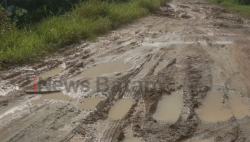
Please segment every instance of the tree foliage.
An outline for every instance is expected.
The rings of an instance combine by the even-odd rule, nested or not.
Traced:
[[[56,15],[64,14],[66,12],[72,10],[73,7],[75,7],[75,4],[79,3],[81,0],[6,0],[9,7],[11,5],[15,6],[16,10],[14,18],[13,18],[17,25],[17,26],[22,27],[27,24],[38,22],[49,16]],[[2,5],[5,6],[4,1],[5,0],[0,0],[2,1]]]
[[[7,10],[6,12],[5,10],[1,5],[0,7],[0,41],[2,37],[3,38],[8,32],[10,30],[13,28],[13,25],[10,18],[8,16]]]
[[[250,0],[238,0],[238,3],[241,4],[246,5],[250,5]]]

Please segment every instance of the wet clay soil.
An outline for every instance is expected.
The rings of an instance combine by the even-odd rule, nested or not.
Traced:
[[[236,142],[250,142],[250,136],[250,78],[250,52],[249,48],[250,42],[249,20],[214,4],[209,3],[204,0],[174,0],[161,5],[160,9],[151,14],[101,36],[94,42],[83,41],[79,44],[68,47],[55,57],[48,58],[42,62],[32,65],[21,66],[0,71],[0,142],[7,142],[121,142]],[[32,92],[34,76],[43,78],[42,83],[49,84],[49,78],[53,81],[60,80],[66,80],[72,84],[69,92],[63,84],[62,92],[49,92],[44,94],[24,92],[28,87]],[[143,85],[131,91],[136,85],[145,84],[146,80],[152,84],[156,82],[161,86],[147,91]],[[82,85],[80,81],[89,80],[89,91],[81,90]],[[104,91],[97,90],[97,77],[108,77],[99,84]],[[73,89],[79,88],[77,92]]]

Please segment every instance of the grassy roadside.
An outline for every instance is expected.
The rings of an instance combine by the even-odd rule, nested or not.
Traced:
[[[19,29],[15,28],[11,30],[6,34],[0,38],[0,67],[9,64],[17,64],[31,62],[35,61],[40,58],[46,56],[48,53],[56,51],[57,49],[84,39],[92,39],[104,33],[121,25],[132,21],[137,18],[141,17],[145,15],[149,12],[156,10],[163,2],[168,0],[131,0],[127,2],[109,2],[94,0],[89,0],[78,5],[73,11],[69,12],[64,15],[47,18],[35,25],[26,25],[24,29]]]
[[[217,3],[223,6],[224,6],[230,10],[237,12],[245,16],[250,16],[250,5],[244,5],[239,3],[239,1],[235,0],[207,0],[210,2]]]

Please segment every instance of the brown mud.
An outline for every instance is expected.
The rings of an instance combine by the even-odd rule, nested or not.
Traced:
[[[249,102],[250,92],[250,52],[249,48],[250,40],[249,20],[236,15],[225,9],[202,0],[174,0],[163,5],[156,13],[149,15],[99,38],[96,42],[83,42],[79,45],[73,45],[67,48],[54,58],[49,58],[43,62],[32,66],[22,66],[0,72],[0,142],[76,142],[80,141],[89,142],[209,142],[250,142],[250,106]],[[26,94],[25,90],[33,90],[33,77],[43,77],[43,80],[35,80],[44,85],[57,82],[61,87],[60,80],[74,81],[78,88],[72,88],[62,87],[61,92],[45,94]],[[85,84],[80,81],[90,81],[86,84],[91,88],[80,90]],[[97,77],[107,77],[101,79],[101,88]]]

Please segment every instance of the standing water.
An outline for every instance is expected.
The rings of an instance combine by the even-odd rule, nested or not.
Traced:
[[[172,122],[174,122],[173,123],[177,121],[181,113],[182,105],[182,91],[177,91],[169,95],[163,95],[158,103],[156,111],[153,116],[154,119],[163,121]]]
[[[123,62],[121,61],[118,61],[114,62],[105,64],[101,64],[88,69],[80,74],[74,77],[73,78],[73,79],[80,78],[84,78],[88,77],[89,78],[99,76],[106,74],[112,73],[115,72],[120,72],[128,69],[131,66],[128,64],[123,64]]]
[[[222,99],[222,94],[220,91],[212,90],[214,91],[210,91],[205,98],[202,104],[199,108],[195,110],[199,117],[201,119],[207,122],[212,122],[225,121],[229,119],[232,115],[231,111],[223,106]]]
[[[108,114],[109,118],[116,120],[122,119],[125,115],[127,113],[128,113],[134,102],[134,100],[132,99],[122,99],[118,101],[117,101],[111,109],[110,108],[109,115]]]

